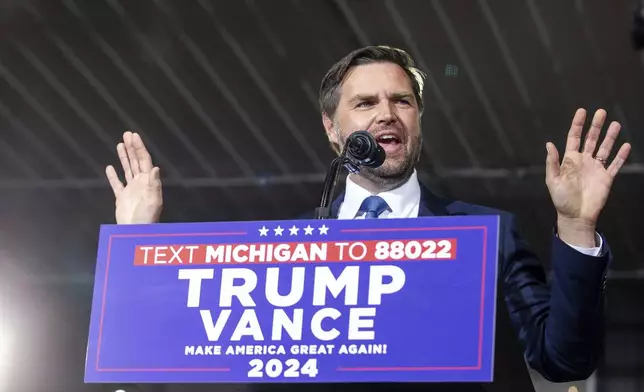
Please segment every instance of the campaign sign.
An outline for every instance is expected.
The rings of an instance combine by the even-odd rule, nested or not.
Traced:
[[[330,220],[305,220],[139,225],[104,225],[101,230],[86,365],[85,382],[198,382],[202,383],[305,382],[492,382],[499,222],[497,216],[457,216],[410,219]]]

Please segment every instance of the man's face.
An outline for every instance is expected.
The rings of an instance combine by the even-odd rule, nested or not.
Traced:
[[[367,177],[384,182],[404,180],[410,175],[419,158],[422,145],[418,105],[414,96],[411,82],[402,68],[392,63],[373,63],[354,67],[349,73],[341,87],[341,97],[333,120],[324,115],[324,123],[330,142],[338,144],[342,149],[348,136],[357,130],[367,130],[374,136],[386,153],[386,159],[383,165],[376,169],[362,168],[361,173]]]

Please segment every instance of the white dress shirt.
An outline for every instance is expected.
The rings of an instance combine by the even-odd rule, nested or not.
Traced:
[[[413,218],[418,217],[421,195],[421,189],[417,177],[417,173],[415,170],[407,181],[401,186],[392,190],[376,194],[386,201],[391,210],[382,213],[378,218]],[[359,212],[360,207],[365,198],[374,195],[355,183],[349,174],[346,183],[346,187],[344,199],[340,207],[338,215],[338,219],[364,219],[365,214]],[[580,252],[592,256],[599,256],[602,246],[602,238],[596,233],[596,242],[600,245],[592,248],[587,248],[575,246],[568,244],[570,246]]]

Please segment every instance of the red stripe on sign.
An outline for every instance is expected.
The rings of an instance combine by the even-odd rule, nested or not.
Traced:
[[[141,266],[231,264],[264,263],[268,264],[281,263],[385,261],[444,260],[455,260],[457,250],[457,239],[444,239],[392,240],[382,241],[378,240],[358,241],[261,243],[241,244],[210,244],[137,246],[135,252],[134,265]]]

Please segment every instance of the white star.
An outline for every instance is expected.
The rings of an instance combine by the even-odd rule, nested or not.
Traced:
[[[319,229],[320,235],[324,235],[327,234],[329,228],[324,225],[322,225]]]
[[[268,229],[264,226],[260,229],[259,230],[260,236],[267,236],[267,232],[270,230]]]
[[[295,226],[293,226],[293,227],[289,229],[290,233],[290,235],[297,235],[299,230],[300,229]]]
[[[306,235],[312,235],[314,228],[309,225],[308,226],[304,228],[305,234]]]
[[[277,236],[281,236],[284,229],[279,226],[278,227],[274,229],[275,235]]]

